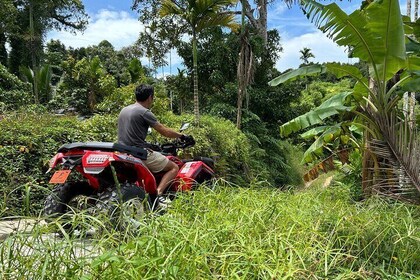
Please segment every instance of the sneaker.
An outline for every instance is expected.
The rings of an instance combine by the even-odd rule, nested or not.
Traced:
[[[172,201],[168,198],[167,197],[162,195],[158,195],[157,198],[158,204],[159,202],[158,207],[162,208],[166,208],[170,205]]]

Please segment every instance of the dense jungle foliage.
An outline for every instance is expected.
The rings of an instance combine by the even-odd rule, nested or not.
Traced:
[[[58,41],[47,42],[43,60],[46,65],[50,65],[51,79],[44,82],[51,83],[51,92],[39,95],[39,105],[34,102],[30,83],[21,82],[18,77],[8,72],[6,67],[1,65],[1,87],[4,92],[0,97],[2,112],[0,148],[2,158],[1,183],[5,196],[3,215],[37,213],[48,188],[46,171],[48,161],[62,144],[79,141],[116,141],[116,119],[121,108],[134,102],[135,85],[141,83],[153,84],[156,90],[157,100],[152,110],[165,125],[177,129],[182,122],[192,122],[192,94],[189,88],[190,81],[183,70],[163,81],[154,78],[152,69],[141,65],[140,61],[132,56],[128,48],[117,52],[107,40],[94,47],[76,49],[67,48]],[[201,110],[203,114],[200,125],[189,130],[198,143],[190,152],[196,155],[210,156],[216,160],[216,169],[220,176],[239,184],[256,180],[266,181],[277,189],[301,185],[304,168],[300,166],[301,148],[279,138],[277,124],[280,119],[285,120],[328,97],[328,77],[323,84],[311,83],[311,78],[278,88],[268,87],[267,82],[270,75],[256,83],[249,91],[248,107],[244,108],[241,131],[235,127],[236,110],[235,106],[237,87],[235,80],[234,69],[219,69],[225,66],[225,57],[206,53],[215,61],[200,62],[200,76],[202,87],[200,91]],[[206,45],[210,41],[225,48],[224,54],[235,60],[237,49],[234,35],[225,35],[219,27],[202,33],[203,44],[199,44],[199,48],[217,53],[217,49]],[[34,202],[29,205],[32,209],[22,208],[24,195],[29,189]],[[310,100],[296,99],[300,94],[297,89],[305,89],[308,93],[312,91],[315,97]],[[258,71],[278,73],[273,67],[274,62],[259,65]],[[279,45],[279,35],[271,31],[269,43]],[[284,106],[272,106],[272,104],[284,104],[294,102],[292,113]],[[149,141],[168,141],[151,134]],[[184,53],[188,62],[188,51]],[[274,61],[275,57],[264,60]],[[226,75],[227,70],[232,74]]]
[[[1,185],[4,192],[4,199],[2,203],[2,215],[36,214],[42,205],[42,199],[48,191],[48,175],[44,174],[48,167],[48,161],[62,144],[74,142],[95,141],[116,142],[116,124],[119,108],[132,103],[134,98],[133,94],[134,86],[129,85],[118,89],[102,98],[104,102],[97,104],[98,111],[88,118],[74,115],[64,115],[51,113],[51,109],[41,105],[28,105],[20,107],[18,111],[10,111],[3,115],[0,124],[2,130],[0,151],[2,156],[1,167]],[[282,187],[291,184],[298,185],[301,181],[302,176],[299,165],[299,159],[294,157],[301,152],[289,143],[265,136],[266,141],[271,141],[269,148],[260,147],[260,140],[254,135],[244,133],[237,129],[232,122],[217,116],[204,115],[200,122],[200,126],[193,128],[189,131],[196,139],[197,145],[186,152],[196,155],[205,155],[216,159],[216,171],[220,176],[237,183],[242,183],[257,179]],[[192,122],[192,116],[187,114],[175,115],[169,109],[169,100],[166,96],[163,85],[156,84],[157,98],[153,111],[166,125],[176,128],[180,126],[182,122]],[[151,142],[161,142],[168,141],[154,134],[148,136]],[[40,202],[24,205],[26,192],[30,192],[31,200]],[[262,126],[258,128],[264,134],[267,130],[260,120],[255,120],[256,125]],[[17,91],[27,97],[28,93]],[[270,166],[268,162],[275,164]]]

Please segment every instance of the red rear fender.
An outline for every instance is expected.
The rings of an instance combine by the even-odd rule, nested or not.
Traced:
[[[209,177],[214,177],[214,171],[204,163],[201,161],[192,161],[184,164],[178,173],[175,180],[178,181],[172,186],[177,190],[183,190],[181,191],[191,190],[191,189],[196,181],[197,177],[205,173]]]
[[[50,159],[49,164],[49,168],[52,169],[57,165],[57,164],[62,162],[63,154],[64,153],[57,153],[54,157]]]
[[[133,165],[136,170],[138,181],[138,185],[143,187],[147,193],[154,194],[158,193],[157,192],[157,187],[155,178],[153,175],[140,159],[137,158],[130,155],[124,154],[116,154],[115,156],[116,160],[117,160],[133,164]]]

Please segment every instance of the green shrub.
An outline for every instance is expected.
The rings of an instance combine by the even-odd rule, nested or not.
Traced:
[[[216,170],[219,175],[238,182],[248,181],[254,175],[249,169],[250,160],[249,156],[250,152],[250,145],[248,139],[242,132],[238,130],[232,122],[224,119],[206,115],[202,115],[200,119],[200,123],[199,127],[193,126],[194,119],[193,115],[187,114],[178,116],[170,112],[167,112],[157,117],[161,123],[176,130],[184,123],[191,123],[192,126],[184,133],[193,135],[197,144],[179,155],[182,157],[206,156],[215,159],[216,165]],[[165,139],[155,131],[148,135],[147,141],[152,143],[156,142],[163,143],[171,139]]]
[[[78,61],[71,57],[67,60],[63,62],[64,73],[51,102],[49,104],[50,107],[56,109],[66,109],[70,107],[74,108],[78,113],[85,115],[90,115],[96,112],[96,106],[108,95],[113,94],[117,87],[116,81],[114,77],[106,73],[99,58],[96,56],[90,59],[84,58]]]
[[[6,67],[0,64],[0,114],[5,112],[7,110],[12,110],[16,109],[25,104],[29,104],[33,102],[33,98],[31,95],[31,84],[22,81],[14,75],[8,72]]]
[[[21,214],[24,191],[27,184],[33,184],[31,195],[32,207],[31,214],[35,214],[38,212],[46,194],[43,188],[47,186],[48,177],[44,174],[47,169],[48,160],[52,157],[59,146],[63,143],[76,141],[82,139],[80,131],[77,127],[77,120],[74,118],[62,117],[58,117],[46,114],[14,113],[6,116],[0,123],[0,129],[2,132],[0,136],[0,187],[5,196],[4,198],[7,202],[8,211],[3,214],[8,215],[12,215]]]
[[[363,163],[361,151],[357,149],[352,151],[349,155],[349,163],[342,165],[340,169],[341,172],[340,181],[350,186],[352,200],[359,201],[363,199],[362,182],[362,161]]]
[[[135,89],[138,84],[151,82],[144,78],[137,84],[132,84],[119,88],[111,94],[107,95],[101,103],[97,107],[101,112],[114,113],[119,113],[122,108],[131,104],[135,103]],[[153,85],[155,90],[155,100],[153,106],[153,111],[155,115],[160,115],[165,113],[169,111],[169,100],[166,95],[166,89],[163,83],[158,83]]]
[[[113,113],[117,113],[124,107],[130,104],[134,103],[135,99],[134,94],[135,86],[134,84],[130,84],[130,85],[116,89],[112,94],[107,95],[104,99],[97,107],[101,112]]]

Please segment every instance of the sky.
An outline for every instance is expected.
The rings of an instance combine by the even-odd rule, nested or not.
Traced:
[[[298,52],[305,47],[310,48],[315,57],[309,60],[313,62],[338,62],[353,63],[357,61],[348,59],[345,48],[338,46],[315,27],[303,14],[297,5],[288,8],[283,1],[278,0],[269,5],[268,16],[268,29],[278,29],[281,38],[280,42],[283,48],[280,58],[276,64],[276,68],[281,71],[291,68],[298,68],[302,61],[298,58],[302,55]],[[70,46],[75,48],[85,46],[96,45],[103,40],[108,40],[117,50],[134,43],[143,27],[139,21],[137,12],[131,10],[132,0],[83,0],[85,10],[90,17],[88,26],[83,33],[79,32],[75,34],[63,31],[52,31],[47,34],[47,40],[58,39],[68,47]],[[184,68],[181,59],[173,49],[170,56],[171,65],[158,70],[159,76],[171,74],[175,74],[177,68]],[[336,2],[346,13],[350,13],[360,6],[361,0],[341,1]],[[405,3],[400,2],[402,13],[405,13]],[[148,62],[145,57],[141,62],[146,66]],[[328,0],[321,3],[330,3]]]

